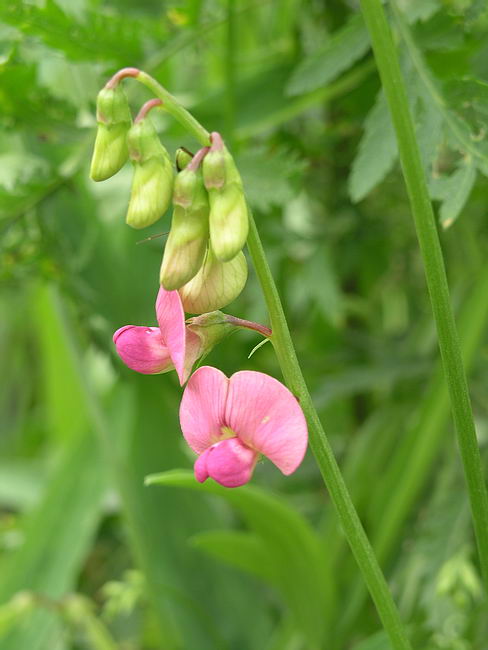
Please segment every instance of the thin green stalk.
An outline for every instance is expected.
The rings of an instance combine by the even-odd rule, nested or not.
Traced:
[[[307,387],[299,364],[277,289],[272,276],[254,220],[251,214],[248,247],[261,285],[268,309],[273,333],[271,339],[286,383],[299,400],[309,425],[311,447],[352,551],[361,571],[383,625],[395,650],[410,650],[411,647],[398,612],[383,574],[350,497]],[[209,144],[209,134],[160,84],[143,72],[131,75],[148,87],[163,101],[163,107],[204,145]]]
[[[467,483],[481,567],[486,589],[488,592],[488,497],[485,484],[468,389],[456,327],[451,306],[448,286],[442,253],[410,112],[404,83],[390,29],[380,0],[361,0],[361,6],[372,44],[383,87],[387,98],[397,138],[400,157],[422,256],[429,293],[437,329],[440,352],[451,402],[451,406]]]
[[[225,47],[224,60],[225,64],[225,112],[226,134],[230,147],[234,150],[235,114],[236,116],[236,87],[237,83],[236,70],[236,39],[237,35],[235,9],[236,11],[235,0],[227,0],[227,17]]]

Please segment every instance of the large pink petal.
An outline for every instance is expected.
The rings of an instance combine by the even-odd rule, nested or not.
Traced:
[[[162,339],[159,328],[127,325],[114,332],[113,339],[118,353],[124,363],[130,368],[138,372],[145,374],[156,374],[168,371],[173,369],[173,364],[168,351]]]
[[[229,380],[222,372],[215,368],[207,366],[202,366],[192,375],[184,391],[180,406],[180,423],[183,434],[190,447],[196,452],[200,454],[206,449],[226,436],[222,430]]]
[[[203,452],[199,457],[195,463],[194,469],[196,478],[199,482],[203,482],[209,477],[225,487],[238,487],[247,483],[251,478],[258,456],[257,452],[244,445],[238,438],[231,438],[219,442]]]
[[[277,380],[263,373],[252,371],[242,371],[234,374],[230,380],[225,416],[225,424],[235,432],[242,442],[265,455],[285,474],[291,474],[302,461],[306,450],[308,437],[306,421],[299,403],[291,392]]]
[[[181,385],[183,385],[185,377],[185,357],[186,349],[185,316],[178,291],[167,291],[161,287],[158,293],[156,304],[156,310],[157,318],[163,341],[168,349],[170,355],[178,375]]]

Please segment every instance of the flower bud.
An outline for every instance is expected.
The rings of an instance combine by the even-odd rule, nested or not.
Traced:
[[[222,262],[217,259],[209,247],[203,264],[196,276],[179,290],[180,295],[185,312],[199,314],[216,310],[225,306],[234,300],[241,292],[247,280],[247,263],[244,255],[241,251],[231,260],[227,262]]]
[[[103,88],[99,93],[97,99],[97,117],[98,127],[91,164],[90,175],[94,181],[102,181],[108,179],[119,171],[128,158],[128,150],[126,138],[131,125],[131,113],[125,93],[119,85],[113,88]]]
[[[160,280],[163,287],[168,290],[178,289],[188,282],[196,275],[203,263],[207,246],[208,236],[208,221],[209,209],[208,196],[204,186],[202,172],[199,163],[206,150],[199,151],[188,166],[176,176],[173,197],[174,208],[171,229],[165,248],[161,269]]]
[[[179,172],[186,168],[193,158],[193,154],[184,147],[181,147],[176,150],[175,155],[176,168],[178,172]]]
[[[170,203],[173,187],[173,169],[167,151],[161,143],[155,129],[149,120],[145,118],[135,123],[131,128],[128,134],[129,155],[134,165],[134,174],[126,222],[134,228],[143,228],[152,224],[160,218],[166,211]]]
[[[211,135],[212,145],[203,162],[203,173],[205,186],[209,193],[210,207],[210,215],[209,220],[211,244],[216,257],[220,261],[229,261],[241,251],[246,241],[248,232],[248,213],[241,178],[231,155],[225,146],[220,135],[214,131]]]

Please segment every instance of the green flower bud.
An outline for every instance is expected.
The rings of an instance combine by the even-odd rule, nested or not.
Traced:
[[[197,273],[203,263],[207,247],[208,235],[208,223],[209,207],[208,196],[204,186],[202,172],[199,163],[207,150],[203,149],[198,152],[185,169],[176,176],[173,195],[174,208],[171,229],[165,248],[161,269],[160,280],[163,287],[168,290],[178,289],[191,280]]]
[[[147,118],[134,123],[128,134],[128,139],[129,154],[134,165],[134,173],[128,210],[126,220],[127,224],[135,228],[143,228],[152,224],[160,218],[166,211],[170,203],[173,187],[173,170],[167,151],[161,143],[155,129]]]
[[[241,179],[233,158],[225,146],[220,135],[215,132],[211,134],[212,145],[203,162],[203,173],[205,186],[209,193],[210,207],[210,215],[209,220],[211,245],[217,259],[221,261],[229,261],[241,251],[247,239],[249,222],[246,202]]]
[[[124,92],[119,85],[114,88],[103,88],[99,93],[97,99],[97,118],[98,126],[90,172],[91,178],[96,181],[102,181],[108,179],[119,171],[128,158],[128,150],[126,138],[131,125],[131,114],[127,99]]]
[[[186,168],[193,158],[193,154],[189,151],[183,147],[176,149],[175,156],[176,167],[179,172]]]
[[[220,311],[213,311],[188,319],[186,322],[187,329],[197,334],[201,343],[199,359],[204,358],[223,338],[239,327],[227,320],[227,315]]]
[[[244,255],[241,251],[231,260],[227,262],[222,262],[217,259],[209,246],[204,263],[195,277],[181,288],[179,292],[185,312],[199,314],[222,308],[234,300],[241,292],[245,285],[247,278],[247,263]]]

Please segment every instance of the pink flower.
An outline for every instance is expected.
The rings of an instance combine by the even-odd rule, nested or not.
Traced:
[[[200,337],[185,326],[185,317],[180,297],[177,291],[170,291],[160,288],[156,302],[156,314],[159,327],[151,327],[127,325],[117,330],[113,337],[117,351],[122,360],[129,368],[144,374],[157,374],[176,369],[181,385],[185,382],[196,359],[200,356],[202,346]]]
[[[296,398],[285,386],[275,379],[263,373],[252,371],[240,371],[228,378],[216,368],[205,366],[200,368],[191,376],[182,398],[180,409],[180,422],[183,434],[188,444],[199,455],[194,467],[196,479],[203,483],[209,476],[225,487],[237,487],[249,482],[260,453],[267,457],[287,476],[297,469],[305,454],[308,436],[306,420]]]

